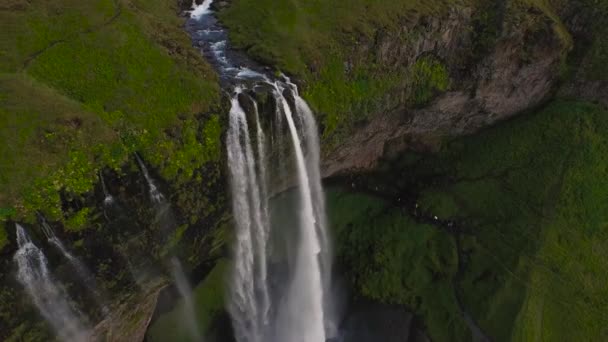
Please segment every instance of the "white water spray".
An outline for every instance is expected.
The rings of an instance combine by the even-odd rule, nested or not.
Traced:
[[[34,304],[42,315],[49,323],[57,334],[60,339],[64,341],[87,341],[89,338],[89,333],[85,323],[80,320],[81,314],[75,309],[71,307],[67,298],[62,288],[56,282],[49,272],[46,258],[40,249],[31,241],[24,228],[17,224],[16,226],[18,247],[19,248],[14,257],[18,267],[17,279],[23,285]]]
[[[202,341],[202,336],[198,326],[192,293],[192,289],[191,288],[180,263],[178,259],[175,257],[171,259],[172,274],[176,284],[178,291],[184,300],[184,317],[193,341]]]
[[[260,197],[266,187],[260,185],[267,177],[263,174],[266,166],[257,166],[252,147],[246,115],[238,101],[238,94],[241,90],[237,88],[237,94],[232,100],[230,114],[230,120],[227,140],[230,169],[233,208],[236,226],[235,261],[232,286],[232,299],[230,307],[230,311],[234,321],[235,333],[238,341],[247,341],[254,342],[263,341],[270,307],[267,279],[267,254],[266,245],[268,238],[267,205],[267,198]],[[264,155],[263,136],[259,136],[258,141],[258,156]]]
[[[190,11],[191,18],[195,19],[199,19],[202,16],[211,13],[210,6],[213,0],[205,0],[199,5],[197,5],[195,0],[193,0],[192,7],[192,11]]]

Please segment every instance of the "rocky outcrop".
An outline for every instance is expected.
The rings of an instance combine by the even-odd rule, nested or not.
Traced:
[[[450,88],[422,106],[416,106],[407,101],[413,87],[408,83],[388,96],[382,110],[370,116],[368,121],[354,130],[351,135],[326,151],[323,166],[324,176],[330,176],[347,172],[369,170],[375,167],[380,159],[393,153],[408,149],[423,151],[437,149],[443,139],[471,133],[541,104],[554,92],[559,80],[559,69],[569,47],[568,41],[559,35],[557,24],[540,12],[523,13],[513,25],[514,9],[503,8],[499,5],[494,10],[494,20],[483,24],[485,28],[475,27],[479,24],[475,12],[469,8],[452,9],[443,17],[418,19],[404,23],[398,32],[381,32],[374,41],[360,46],[353,55],[372,59],[398,70],[410,67],[419,59],[429,55],[442,61],[449,72]]]
[[[93,341],[102,342],[110,341],[117,342],[126,342],[143,341],[150,322],[155,311],[160,292],[164,289],[163,282],[158,282],[147,291],[128,300],[112,312],[111,315],[97,325],[94,330],[92,338]]]

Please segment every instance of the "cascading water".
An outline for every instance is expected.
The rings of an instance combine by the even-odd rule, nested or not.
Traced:
[[[56,235],[54,231],[43,216],[38,212],[38,218],[43,232],[48,240],[64,257],[75,271],[81,282],[84,285],[89,289],[92,296],[98,306],[104,315],[108,314],[109,310],[104,299],[105,296],[101,293],[96,284],[96,281],[94,276],[82,261],[70,252]]]
[[[81,319],[82,315],[75,309],[71,307],[66,295],[60,285],[56,284],[55,280],[49,272],[46,258],[40,249],[35,246],[27,234],[24,228],[17,224],[16,226],[18,249],[14,257],[18,267],[17,279],[24,287],[42,316],[48,321],[57,334],[60,339],[66,341],[87,341],[89,338],[89,333],[85,323]]]
[[[229,116],[229,127],[226,138],[233,212],[235,225],[234,264],[231,278],[229,307],[237,342],[323,342],[335,336],[334,314],[331,293],[331,252],[325,214],[325,203],[319,168],[319,139],[312,111],[298,93],[297,87],[286,78],[275,81],[253,63],[229,48],[227,33],[210,13],[211,1],[206,1],[198,8],[206,6],[186,24],[196,44],[216,68],[224,85],[234,89]],[[295,182],[298,199],[288,222],[281,226],[274,225],[275,218],[269,209],[271,195],[280,191],[291,182]],[[277,104],[270,134],[265,133],[256,101],[249,94],[258,87],[269,89]],[[286,97],[288,92],[295,102],[290,104]],[[248,67],[237,64],[235,60],[247,62]]]
[[[138,154],[134,154],[146,181],[148,185],[149,191],[150,200],[154,203],[161,203],[165,201],[163,194],[159,190],[153,179],[152,179],[146,166],[141,159]]]
[[[274,275],[268,274],[269,240],[272,233],[268,208],[269,198],[268,179],[274,177],[267,172],[283,168],[267,164],[267,139],[263,131],[255,101],[253,105],[254,128],[250,128],[245,111],[239,102],[239,96],[252,100],[241,93],[241,88],[237,87],[231,103],[227,144],[231,183],[233,212],[236,225],[235,264],[232,279],[232,296],[230,306],[237,340],[250,342],[267,341],[307,342],[324,341],[335,333],[330,314],[331,301],[329,288],[331,261],[329,251],[329,240],[326,229],[323,192],[320,181],[318,139],[313,114],[297,92],[297,88],[292,91],[295,99],[295,115],[302,124],[303,134],[299,133],[291,106],[282,93],[290,87],[287,83],[273,83],[275,98],[289,132],[296,168],[297,191],[299,195],[299,204],[292,224],[299,229],[287,248],[295,248],[295,260],[289,264],[293,266],[283,278],[288,280],[272,292],[269,284]],[[282,134],[282,129],[275,129],[275,134]],[[270,296],[271,292],[275,293],[277,298]],[[307,154],[303,146],[304,140]]]
[[[39,214],[39,218],[40,224],[45,235],[49,242],[58,249],[74,269],[83,282],[87,285],[91,285],[94,280],[94,276],[92,274],[84,264],[68,250],[60,239],[56,235],[54,231],[50,226],[44,217]]]
[[[305,342],[312,341],[326,341],[324,325],[325,321],[323,305],[323,284],[320,265],[318,257],[322,250],[317,227],[318,220],[315,214],[310,178],[300,139],[289,104],[281,93],[281,89],[277,86],[277,96],[284,112],[291,136],[297,167],[298,190],[300,197],[299,219],[300,237],[297,254],[295,274],[289,285],[288,295],[285,306],[282,311],[280,317],[283,322],[279,325],[281,330],[278,336],[284,340]]]
[[[288,80],[288,83],[291,87],[294,94],[295,107],[297,112],[302,120],[303,135],[305,136],[306,149],[308,153],[307,158],[307,165],[308,169],[314,210],[316,219],[317,231],[322,248],[320,254],[321,270],[322,274],[325,311],[325,330],[332,336],[337,334],[336,317],[337,314],[335,304],[331,295],[332,289],[332,256],[331,241],[328,235],[328,230],[327,219],[325,211],[325,194],[322,187],[320,169],[320,143],[318,133],[318,128],[312,111],[303,98],[299,96],[297,87]]]
[[[265,272],[267,268],[266,259],[267,226],[262,213],[264,206],[261,202],[259,181],[266,179],[256,174],[256,162],[254,157],[249,134],[249,129],[245,113],[238,101],[239,88],[236,88],[237,95],[232,99],[229,121],[229,130],[227,138],[228,156],[230,167],[233,209],[236,225],[235,264],[231,288],[233,295],[230,309],[234,322],[235,333],[238,341],[263,341],[267,313],[270,305],[269,300],[267,278]]]
[[[192,11],[190,11],[190,14],[192,18],[199,18],[204,15],[209,13],[210,11],[210,6],[212,2],[212,0],[205,0],[199,5],[197,5],[195,0],[193,0],[192,7]]]

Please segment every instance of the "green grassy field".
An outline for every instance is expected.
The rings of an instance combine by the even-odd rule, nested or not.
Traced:
[[[31,220],[33,210],[40,209],[52,219],[62,220],[58,191],[63,190],[76,196],[91,190],[96,182],[96,172],[102,167],[118,168],[137,150],[168,180],[191,176],[193,169],[207,161],[219,159],[219,137],[221,129],[217,115],[211,115],[217,107],[219,92],[215,74],[191,44],[188,36],[182,29],[175,2],[168,0],[141,1],[137,0],[53,1],[23,1],[13,0],[0,14],[0,24],[3,31],[10,33],[0,43],[0,136],[6,143],[0,147],[2,162],[0,166],[0,209],[3,216]]]

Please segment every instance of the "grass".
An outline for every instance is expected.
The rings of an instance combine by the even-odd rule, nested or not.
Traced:
[[[3,162],[0,166],[0,207],[16,209],[11,217],[32,220],[32,212],[38,208],[53,219],[62,220],[58,191],[64,191],[76,196],[94,189],[97,171],[103,167],[119,168],[134,151],[138,151],[169,180],[192,174],[194,169],[207,162],[219,160],[219,120],[214,115],[200,116],[216,107],[219,92],[215,76],[198,52],[191,48],[189,39],[180,26],[176,5],[171,0],[140,1],[112,0],[81,1],[63,0],[52,2],[38,1],[18,2],[17,9],[0,11],[0,21],[8,39],[0,42],[0,113],[0,136],[11,143],[0,147]]]
[[[441,218],[454,220],[467,231],[459,239],[464,270],[457,278],[456,286],[464,306],[487,334],[499,341],[560,340],[584,341],[606,340],[608,333],[605,328],[608,318],[603,309],[608,301],[606,252],[608,217],[608,138],[605,133],[608,128],[608,111],[600,106],[579,102],[555,101],[539,112],[526,115],[486,130],[474,136],[459,139],[446,146],[438,155],[396,159],[392,163],[392,170],[407,170],[407,187],[419,195],[420,208]],[[391,244],[384,242],[379,249],[390,248]],[[384,175],[386,182],[397,182]],[[395,177],[404,178],[400,172]]]
[[[212,271],[207,276],[193,291],[193,298],[196,314],[196,321],[201,332],[205,335],[210,333],[211,325],[216,317],[224,311],[224,300],[225,278],[228,266],[228,261],[223,260],[218,262]],[[186,342],[192,340],[187,324],[187,320],[184,316],[185,312],[183,300],[180,300],[173,310],[159,317],[149,328],[146,337],[150,341],[167,341]]]

